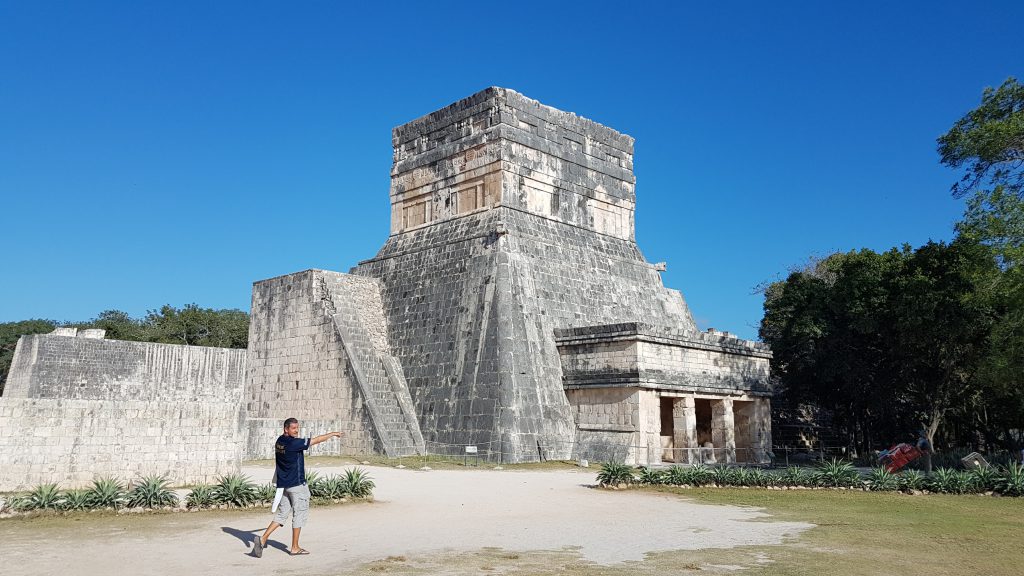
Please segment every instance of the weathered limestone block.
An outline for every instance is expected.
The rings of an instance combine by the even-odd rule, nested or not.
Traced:
[[[712,441],[715,449],[722,449],[720,459],[724,459],[725,463],[735,463],[735,437],[733,401],[730,397],[711,401],[712,413]]]
[[[85,485],[97,475],[107,475],[129,480],[137,475],[164,474],[177,483],[205,482],[239,469],[243,431],[240,422],[239,406],[245,371],[246,351],[238,350],[97,339],[79,333],[79,339],[60,335],[23,336],[19,341],[4,397],[0,397],[0,490],[18,490],[46,482],[59,482],[64,488]]]
[[[697,442],[695,402],[691,396],[673,399],[673,415],[674,445],[677,454],[681,455],[680,460],[691,464],[698,462],[698,455],[695,449],[699,447]]]

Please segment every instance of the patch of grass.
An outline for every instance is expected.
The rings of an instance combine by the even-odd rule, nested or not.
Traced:
[[[804,533],[797,543],[775,547],[761,547],[760,551],[770,559],[770,563],[750,566],[744,574],[788,575],[809,574],[854,574],[861,575],[890,574],[938,576],[963,574],[966,565],[973,574],[1018,575],[1024,559],[1019,537],[1024,529],[1024,500],[1004,497],[942,495],[912,496],[889,492],[833,491],[774,491],[719,489],[699,489],[681,490],[659,486],[658,491],[673,492],[705,503],[760,507],[772,516],[769,520],[793,520],[815,523],[817,527]],[[722,563],[730,554],[726,551]]]

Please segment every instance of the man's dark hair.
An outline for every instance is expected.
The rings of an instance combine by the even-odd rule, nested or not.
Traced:
[[[290,417],[285,420],[283,424],[283,428],[287,428],[293,423],[297,424],[298,420],[294,417]]]

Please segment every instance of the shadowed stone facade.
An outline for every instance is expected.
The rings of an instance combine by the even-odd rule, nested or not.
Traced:
[[[545,106],[508,89],[490,88],[394,129],[390,237],[376,255],[344,273],[313,269],[254,283],[248,351],[106,341],[97,333],[24,337],[19,343],[5,396],[0,401],[0,490],[45,480],[91,479],[93,473],[170,472],[174,479],[193,481],[237,469],[240,458],[267,458],[284,417],[298,417],[309,434],[335,429],[346,431],[342,442],[318,445],[315,453],[458,453],[469,444],[508,463],[553,458],[620,459],[635,463],[765,461],[771,444],[768,362],[771,354],[763,345],[719,333],[698,331],[681,293],[661,284],[663,266],[647,263],[634,240],[635,187],[632,138],[587,119]],[[105,428],[124,421],[146,465],[133,465],[126,457],[92,457],[93,449],[70,439],[90,435],[106,438]],[[29,450],[10,441],[28,427],[54,437]],[[199,458],[206,449],[221,459]],[[188,474],[173,472],[188,464]]]

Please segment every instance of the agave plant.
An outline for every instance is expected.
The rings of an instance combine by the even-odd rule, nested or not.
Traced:
[[[688,469],[688,482],[684,482],[697,486],[702,486],[712,481],[712,472],[709,467],[703,464],[695,464]]]
[[[711,472],[712,482],[720,486],[728,486],[735,485],[736,481],[736,469],[728,466],[715,467]]]
[[[326,497],[324,494],[324,485],[325,477],[318,471],[309,471],[306,475],[306,483],[312,497],[317,498],[322,498]]]
[[[657,470],[647,467],[640,467],[638,480],[640,484],[651,485],[659,485],[667,483],[668,472],[666,471]],[[674,465],[672,468],[676,468]]]
[[[276,487],[274,484],[268,483],[257,488],[255,492],[255,497],[257,502],[265,503],[269,503],[274,500],[276,493]]]
[[[812,486],[816,484],[813,472],[805,468],[796,466],[789,466],[780,476],[780,481],[783,485],[792,486]]]
[[[776,482],[776,476],[759,468],[752,468],[747,470],[746,486],[762,487],[773,486]]]
[[[134,507],[156,508],[167,506],[177,506],[179,501],[178,497],[169,487],[170,482],[164,475],[153,475],[141,478],[128,492],[126,498],[127,506]]]
[[[664,472],[663,476],[665,485],[666,484],[677,486],[691,483],[692,477],[692,469],[688,470],[680,466],[672,466]]]
[[[196,509],[209,508],[217,504],[216,493],[215,487],[207,484],[201,484],[195,486],[186,498],[186,507],[190,509]]]
[[[257,487],[247,476],[240,474],[231,474],[219,477],[217,483],[214,487],[214,498],[218,504],[225,504],[236,507],[247,507],[256,502],[256,495]]]
[[[603,463],[600,471],[597,476],[598,483],[603,486],[612,486],[620,484],[632,484],[635,480],[631,467],[623,463],[612,461]]]
[[[358,468],[346,469],[343,480],[344,488],[344,492],[355,498],[367,498],[371,496],[375,485],[372,479],[363,469]],[[627,468],[627,473],[632,480],[632,472]]]
[[[927,479],[921,471],[916,469],[907,469],[898,474],[899,482],[899,488],[906,491],[915,490],[921,490],[925,488],[927,483]]]
[[[68,511],[79,511],[89,509],[93,507],[92,501],[90,497],[90,491],[86,489],[72,489],[63,492],[61,499],[61,509]]]
[[[89,497],[92,506],[96,508],[112,508],[117,509],[124,505],[125,501],[125,489],[121,482],[113,478],[107,477],[102,477],[94,480],[89,490]]]
[[[990,466],[988,467],[977,467],[970,471],[971,482],[973,491],[984,492],[994,490],[998,481],[1000,476],[999,471],[995,468]]]
[[[20,503],[20,508],[24,510],[55,510],[59,508],[61,499],[61,493],[57,484],[50,483],[37,486],[26,495]]]
[[[1008,496],[1024,496],[1024,465],[1011,462],[1002,472],[998,480],[995,485],[996,490],[1003,495]]]
[[[945,467],[941,467],[934,470],[932,474],[928,479],[928,486],[931,491],[936,492],[954,494],[961,494],[967,492],[971,485],[971,478],[968,473]]]
[[[828,487],[847,487],[859,485],[861,481],[860,474],[850,462],[843,460],[833,458],[833,459],[821,462],[815,472],[815,475],[820,485]]]
[[[867,478],[869,488],[873,491],[893,491],[900,489],[900,478],[895,474],[891,472],[886,468],[882,467],[874,467],[870,472]]]

